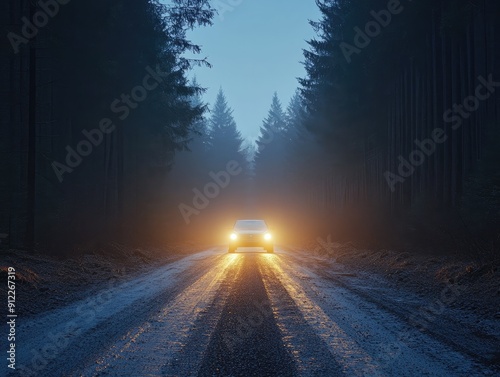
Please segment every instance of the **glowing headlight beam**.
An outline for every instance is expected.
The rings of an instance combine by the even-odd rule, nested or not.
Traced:
[[[230,239],[232,240],[236,240],[238,238],[237,235],[238,234],[233,233],[230,235]]]
[[[264,237],[266,240],[270,240],[272,239],[272,235],[270,233],[266,233],[264,236]]]

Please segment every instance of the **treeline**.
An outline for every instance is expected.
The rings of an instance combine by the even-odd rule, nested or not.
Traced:
[[[230,106],[222,90],[213,104],[202,103],[200,84],[187,80],[190,67],[209,63],[184,59],[185,53],[201,51],[186,38],[186,29],[210,24],[214,13],[208,0],[172,0],[164,4],[154,0],[89,0],[84,2],[51,0],[37,2],[8,0],[0,4],[0,20],[5,35],[0,52],[0,246],[65,250],[73,244],[114,240],[159,243],[173,238],[221,240],[236,217],[260,217],[268,219],[281,241],[298,237],[366,240],[384,243],[394,240],[438,246],[452,246],[482,255],[500,246],[500,174],[499,170],[500,28],[500,4],[494,0],[423,0],[419,1],[375,0],[317,0],[322,18],[310,23],[317,35],[304,52],[307,75],[300,80],[298,92],[285,106],[275,94],[255,147],[245,143],[237,129]]]
[[[500,187],[499,114],[500,84],[500,27],[497,22],[500,12],[500,2],[492,0],[359,1],[317,0],[323,18],[311,23],[317,34],[305,52],[306,77],[300,80],[300,103],[304,109],[287,121],[299,125],[282,131],[279,125],[275,127],[286,147],[280,158],[286,158],[288,162],[277,167],[271,167],[277,160],[270,150],[281,150],[280,142],[270,146],[263,144],[269,121],[265,121],[256,160],[257,182],[263,193],[260,198],[270,198],[267,193],[275,193],[285,204],[270,200],[282,208],[294,208],[300,224],[314,237],[325,237],[329,233],[339,238],[387,241],[398,237],[411,243],[455,246],[460,250],[481,254],[499,247]],[[273,104],[273,114],[280,113],[279,107]]]
[[[151,0],[88,0],[84,1],[54,0],[7,0],[0,5],[0,20],[3,35],[0,62],[0,175],[0,230],[2,246],[31,249],[64,250],[75,244],[111,240],[162,240],[170,234],[165,219],[159,220],[167,202],[165,194],[167,173],[172,169],[175,152],[186,148],[197,121],[202,119],[206,106],[193,103],[193,98],[202,90],[188,81],[188,71],[194,65],[207,63],[184,58],[186,52],[199,52],[200,48],[186,39],[186,29],[210,24],[214,13],[208,0],[173,0],[166,2]]]

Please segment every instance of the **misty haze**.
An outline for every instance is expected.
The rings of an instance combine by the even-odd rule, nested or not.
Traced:
[[[500,1],[487,0],[3,0],[0,6],[0,303],[2,316],[0,376],[41,377],[94,376],[233,376],[395,376],[500,376]]]

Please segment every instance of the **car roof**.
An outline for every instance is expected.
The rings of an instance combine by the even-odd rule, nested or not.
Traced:
[[[256,219],[250,219],[248,220],[237,220],[234,225],[234,227],[259,227],[268,228],[267,224],[264,220]]]
[[[247,222],[258,222],[265,223],[265,221],[260,219],[248,219],[244,220],[237,220],[236,223]]]

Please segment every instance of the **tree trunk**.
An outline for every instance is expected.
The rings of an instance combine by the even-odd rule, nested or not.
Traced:
[[[28,120],[28,155],[27,178],[27,211],[26,234],[26,245],[28,249],[33,250],[35,246],[35,216],[36,176],[36,122],[37,100],[37,71],[36,48],[36,36],[30,41],[29,58],[29,97]],[[29,19],[33,19],[33,17],[36,12],[36,3],[33,1],[29,1]]]

